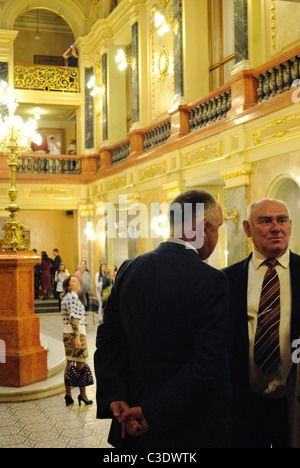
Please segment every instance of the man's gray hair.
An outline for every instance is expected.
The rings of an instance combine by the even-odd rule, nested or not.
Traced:
[[[251,227],[252,225],[252,212],[254,207],[259,203],[263,201],[266,201],[277,202],[283,205],[287,210],[290,219],[290,212],[288,207],[286,203],[282,200],[267,198],[263,199],[258,202],[253,202],[250,204],[249,205],[247,209],[247,216],[246,218],[250,225]]]
[[[176,207],[181,207],[182,219],[182,224],[184,219],[183,220],[185,206],[191,207],[192,211],[192,216],[195,217],[197,213],[197,205],[203,204],[204,208],[204,220],[209,220],[214,225],[214,217],[218,211],[218,203],[215,197],[209,192],[205,190],[199,189],[197,190],[190,190],[182,193],[173,200],[169,207],[169,215],[170,225],[174,227],[174,222],[176,217],[174,217],[174,212],[176,211]]]

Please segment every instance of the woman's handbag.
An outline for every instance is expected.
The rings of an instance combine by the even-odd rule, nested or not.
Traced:
[[[85,387],[93,385],[94,382],[92,373],[90,368],[88,364],[84,364],[86,365],[79,371],[80,375],[80,382],[79,387]]]
[[[69,366],[68,370],[65,377],[65,381],[66,385],[73,387],[86,387],[92,385],[93,385],[94,382],[92,373],[90,368],[88,364],[85,364],[83,368],[80,371],[78,368],[73,362]]]
[[[73,361],[69,366],[65,377],[65,381],[66,385],[73,387],[80,387],[80,388],[88,386],[93,385],[94,382],[92,373],[90,368],[88,364],[85,364],[83,368],[80,371],[77,366]],[[82,355],[83,353],[81,349]]]
[[[77,367],[74,363],[71,363],[68,368],[65,378],[65,381],[66,385],[73,387],[79,387],[80,381],[80,376],[79,371]]]

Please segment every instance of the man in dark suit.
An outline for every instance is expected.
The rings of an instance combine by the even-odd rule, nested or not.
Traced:
[[[62,262],[62,260],[59,254],[59,252],[57,248],[56,247],[53,251],[54,259],[52,263],[51,272],[52,279],[53,295],[57,300],[58,298],[58,294],[56,290],[57,283],[55,281],[55,272],[58,271],[59,266]]]
[[[230,430],[230,400],[231,390],[226,342],[227,338],[227,311],[228,287],[225,275],[203,262],[214,251],[218,238],[218,230],[223,221],[222,210],[214,198],[209,192],[192,190],[182,194],[174,200],[170,207],[171,238],[153,251],[124,262],[119,270],[104,313],[104,323],[98,327],[96,354],[94,358],[97,387],[98,418],[113,418],[108,441],[115,447],[172,448],[181,447],[227,447]],[[192,233],[187,228],[184,217],[192,206]],[[202,231],[202,241],[198,242],[194,233]],[[198,216],[197,206],[204,206],[204,214]]]
[[[233,447],[276,448],[286,448],[290,446],[290,419],[288,411],[288,385],[293,367],[291,358],[292,352],[291,343],[300,335],[300,257],[288,249],[291,232],[291,221],[287,206],[281,201],[265,199],[249,206],[247,219],[243,224],[246,235],[252,239],[254,249],[252,254],[245,260],[229,267],[224,270],[229,282],[230,292],[230,309],[232,316],[230,351],[233,388]],[[271,267],[269,259],[276,260]],[[270,276],[273,269],[273,280]]]

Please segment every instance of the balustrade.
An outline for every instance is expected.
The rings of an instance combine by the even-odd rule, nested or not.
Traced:
[[[28,157],[22,156],[20,164],[17,170],[18,173],[27,174],[81,174],[81,159],[61,158],[51,158],[45,155],[40,157]]]
[[[208,100],[190,109],[190,131],[193,131],[208,125],[212,123],[220,120],[226,117],[228,111],[231,107],[231,94],[230,90],[227,91]]]
[[[14,87],[17,89],[26,89],[48,91],[75,92],[79,92],[79,68],[36,65],[31,65],[15,64],[14,71]]]
[[[171,134],[171,121],[169,120],[144,133],[144,151],[146,151],[154,148],[162,144],[166,143]]]
[[[112,150],[112,164],[114,165],[126,160],[128,156],[130,153],[130,143],[129,141],[117,147]]]
[[[268,99],[287,91],[291,89],[293,81],[300,78],[300,55],[296,55],[296,56],[283,62],[278,64],[263,72],[257,75],[256,77],[258,81],[258,88],[257,90],[258,102],[262,102]]]
[[[258,103],[279,95],[291,89],[293,81],[300,79],[300,53],[299,48],[291,51],[254,70],[250,70],[232,77],[225,86],[186,106],[180,106],[172,112],[167,120],[159,123],[153,123],[152,127],[136,130],[129,133],[127,140],[120,142],[114,146],[103,148],[99,154],[90,156],[90,159],[77,157],[72,159],[65,156],[57,157],[49,155],[23,155],[18,172],[24,174],[79,174],[83,175],[99,173],[126,160],[132,160],[144,153],[167,143],[174,147],[182,136],[186,137],[198,130],[228,117],[232,120],[237,115],[252,108]],[[28,66],[15,65],[15,87],[22,87],[26,89],[41,89],[67,91],[79,91],[78,70],[65,67]],[[55,76],[56,71],[60,77],[57,82]],[[192,140],[196,135],[191,135]],[[74,77],[74,82],[70,79]],[[242,105],[238,106],[241,101]]]

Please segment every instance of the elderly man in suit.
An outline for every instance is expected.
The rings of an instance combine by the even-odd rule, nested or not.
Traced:
[[[290,448],[290,418],[288,410],[288,385],[293,371],[292,354],[292,343],[300,335],[300,257],[289,250],[289,242],[292,224],[288,209],[283,201],[264,199],[249,206],[247,219],[243,224],[246,235],[251,238],[254,246],[253,253],[245,260],[229,267],[224,270],[229,282],[230,292],[230,310],[232,315],[231,338],[231,367],[233,386],[233,447],[276,448]]]
[[[121,265],[104,313],[104,323],[98,327],[96,354],[94,358],[97,387],[98,418],[113,418],[108,441],[115,447],[169,448],[184,447],[228,447],[230,428],[230,401],[231,391],[227,350],[228,287],[225,275],[202,261],[214,251],[218,238],[218,230],[223,220],[222,211],[214,197],[209,192],[192,190],[182,194],[174,200],[170,207],[171,237],[153,251],[126,261]],[[192,231],[184,228],[185,215],[192,206]],[[195,231],[202,234],[201,242],[196,241]],[[204,214],[200,215],[196,208],[204,205]]]

